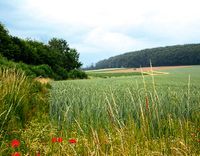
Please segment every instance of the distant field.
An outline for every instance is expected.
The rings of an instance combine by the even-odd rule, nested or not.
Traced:
[[[78,144],[71,152],[75,150],[77,155],[156,155],[200,155],[200,66],[192,66],[178,68],[174,67],[170,68],[163,68],[162,72],[170,73],[151,76],[142,76],[141,74],[136,76],[128,76],[112,77],[108,79],[95,79],[63,81],[52,82],[53,87],[50,96],[51,105],[50,110],[51,117],[59,127],[62,127],[68,137],[74,137],[78,139]],[[108,73],[111,74],[118,74],[116,73]]]
[[[151,67],[143,67],[141,68],[127,68],[121,69],[110,71],[107,72],[111,72],[113,73],[117,72],[121,73],[124,72],[122,73],[135,72],[142,72],[140,71],[146,72],[151,71]],[[157,71],[171,69],[183,68],[187,68],[191,66],[163,66],[161,67],[152,67],[152,68],[153,71]]]
[[[114,77],[129,76],[136,76],[141,75],[141,72],[126,72],[128,73],[123,72],[119,73],[121,72],[87,72],[88,76],[92,77],[101,78],[109,78]],[[147,75],[146,73],[145,75]]]
[[[91,70],[86,70],[86,72],[105,72],[118,70],[125,69],[127,68],[105,68],[107,69],[103,69]]]
[[[142,71],[143,75],[152,75],[168,74],[167,72],[162,72],[163,70],[167,70],[183,68],[191,68],[191,66],[165,66],[161,67],[152,67],[134,68],[111,68],[105,69],[93,70],[89,70],[85,72],[91,77],[108,78],[112,77],[129,76],[135,76],[142,75],[141,73]]]

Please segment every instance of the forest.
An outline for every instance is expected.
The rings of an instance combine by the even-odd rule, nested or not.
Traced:
[[[187,44],[183,45],[179,45],[162,47],[147,49],[136,51],[126,53],[112,57],[109,58],[98,62],[91,68],[97,69],[106,68],[110,68],[131,67],[146,67],[150,65],[150,61],[151,61],[153,66],[169,66],[190,65],[199,65],[200,63],[200,44]]]
[[[34,40],[28,39],[23,39],[10,35],[8,30],[6,29],[4,25],[0,23],[0,66],[13,68],[14,67],[23,70],[26,74],[34,77],[38,76],[43,77],[49,77],[58,80],[66,79],[71,78],[85,78],[88,76],[84,72],[79,69],[83,65],[79,60],[79,54],[76,49],[70,48],[66,40],[58,38],[53,38],[49,40],[47,44]]]

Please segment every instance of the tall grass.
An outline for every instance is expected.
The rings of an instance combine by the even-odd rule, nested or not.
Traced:
[[[80,142],[76,152],[82,155],[169,155],[188,155],[192,154],[196,155],[200,155],[200,145],[199,141],[200,127],[200,92],[194,87],[191,86],[189,77],[188,82],[185,87],[180,85],[178,89],[171,86],[164,86],[157,87],[154,78],[146,83],[145,77],[143,76],[143,83],[134,83],[130,81],[126,82],[115,79],[105,80],[58,82],[54,82],[50,98],[50,115],[53,122],[55,122],[59,130],[67,131],[67,136],[71,137],[75,133]]]
[[[28,104],[28,100],[30,92],[31,83],[28,82],[27,78],[24,74],[23,72],[18,71],[14,69],[0,69],[0,98],[1,96],[0,101],[1,105],[0,110],[1,113],[0,118],[1,124],[0,126],[0,130],[2,130],[9,127],[14,126],[13,129],[16,125],[18,128],[17,123],[24,125],[26,121],[27,114],[23,113],[26,112],[29,106]]]
[[[12,134],[15,132],[19,132],[25,128],[27,123],[28,123],[34,118],[38,115],[45,113],[45,109],[48,109],[48,105],[45,105],[46,103],[43,98],[44,98],[42,91],[45,92],[45,91],[40,83],[34,81],[26,76],[23,71],[21,71],[16,69],[6,68],[0,68],[0,105],[1,103],[0,110],[0,149],[8,150],[8,148],[3,147],[5,141],[10,140],[16,137],[20,139],[20,135],[16,134]],[[0,150],[0,154],[1,153],[3,152]]]

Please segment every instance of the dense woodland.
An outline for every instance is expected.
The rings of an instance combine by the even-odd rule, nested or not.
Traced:
[[[15,67],[24,70],[28,75],[37,76],[48,77],[56,79],[80,78],[85,78],[88,76],[79,69],[82,65],[79,59],[79,54],[76,49],[70,48],[67,42],[63,39],[53,38],[46,44],[39,42],[35,40],[26,39],[26,40],[10,35],[8,31],[3,24],[0,23],[0,66]]]
[[[111,68],[130,67],[141,67],[139,66],[145,67],[150,65],[150,59],[151,61],[153,66],[167,66],[188,65],[199,65],[200,63],[200,44],[189,44],[185,45],[179,45],[163,47],[148,49],[132,52],[127,53],[109,58],[98,62],[96,64],[93,68],[99,69],[102,68]]]

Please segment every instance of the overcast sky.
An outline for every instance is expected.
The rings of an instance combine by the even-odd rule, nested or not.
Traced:
[[[0,0],[0,20],[8,29],[11,35],[18,36],[22,38],[32,38],[47,43],[47,41],[53,37],[64,38],[72,48],[76,48],[80,54],[80,58],[84,65],[85,66],[105,58],[130,51],[153,47],[180,44],[193,43],[200,43],[200,0]]]

